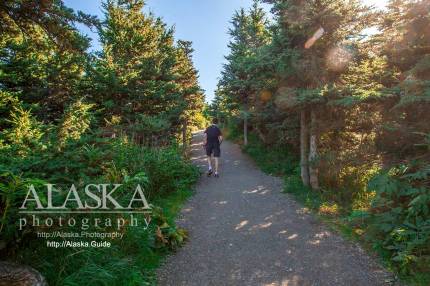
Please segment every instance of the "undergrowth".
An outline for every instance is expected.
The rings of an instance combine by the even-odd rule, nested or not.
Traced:
[[[50,285],[65,285],[69,286],[82,285],[154,285],[156,281],[155,271],[166,254],[176,250],[187,238],[187,232],[175,226],[174,220],[182,204],[192,193],[191,189],[198,176],[198,169],[182,157],[180,148],[174,144],[167,147],[151,148],[137,145],[124,138],[106,140],[89,135],[78,140],[72,141],[63,149],[57,149],[53,152],[47,152],[45,148],[35,148],[23,156],[6,156],[10,150],[5,147],[0,149],[0,186],[2,207],[0,249],[2,259],[32,266],[44,275]],[[129,197],[134,191],[138,183],[143,187],[146,198],[152,206],[151,221],[148,228],[143,227],[143,214],[135,214],[140,222],[139,226],[132,226],[128,223],[119,229],[113,226],[101,225],[97,226],[91,225],[87,232],[109,233],[117,231],[124,234],[123,239],[62,238],[48,238],[52,241],[108,241],[112,243],[111,247],[96,248],[92,247],[62,248],[47,247],[47,239],[36,236],[38,232],[81,232],[81,227],[59,226],[57,222],[48,229],[42,224],[38,227],[28,226],[22,230],[18,230],[19,210],[30,184],[40,187],[47,183],[57,184],[59,188],[76,184],[78,192],[82,191],[82,185],[106,183],[123,185],[118,202],[122,203],[122,196]],[[72,216],[78,221],[83,218],[92,219],[99,217],[103,221],[108,218],[115,220],[119,216],[115,214],[106,214],[100,215],[89,212],[83,215],[61,215],[67,219]],[[63,201],[67,192],[61,192],[59,201]],[[44,192],[40,192],[41,200],[45,201]],[[128,215],[120,215],[127,219]]]
[[[32,266],[37,269],[47,278],[49,285],[68,286],[95,285],[156,285],[156,271],[165,256],[172,251],[186,239],[187,235],[185,231],[176,227],[174,221],[178,211],[183,203],[193,192],[185,189],[173,193],[160,200],[154,201],[155,205],[160,206],[154,211],[153,221],[147,230],[140,227],[129,227],[123,231],[124,235],[123,239],[112,240],[112,246],[108,248],[87,248],[83,249],[59,248],[47,248],[44,240],[40,239],[28,240],[29,244],[19,252],[16,259]],[[160,229],[163,237],[161,238],[157,229]]]

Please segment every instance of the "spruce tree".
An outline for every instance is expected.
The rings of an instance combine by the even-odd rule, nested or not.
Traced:
[[[15,99],[4,99],[9,104],[5,109],[11,108],[10,103],[19,101],[27,108],[31,107],[33,111],[42,120],[48,122],[56,121],[60,117],[66,106],[81,96],[82,89],[81,82],[85,80],[85,75],[87,70],[88,56],[86,51],[90,43],[89,39],[81,35],[73,24],[82,23],[92,26],[98,26],[97,18],[86,15],[81,12],[75,13],[72,9],[65,7],[62,1],[3,1],[0,7],[0,78],[2,93],[2,97],[11,97]],[[2,113],[3,117],[8,115]]]
[[[159,19],[150,14],[143,14],[144,1],[108,1],[104,4],[105,18],[100,34],[103,49],[96,67],[94,81],[98,84],[95,97],[97,102],[106,108],[106,120],[118,122],[121,132],[125,132],[135,137],[140,141],[154,133],[159,137],[167,136],[172,129],[180,124],[177,119],[180,114],[183,99],[179,90],[179,86],[176,82],[175,69],[177,58],[177,49],[174,45],[173,29],[169,28]]]
[[[324,95],[328,83],[335,82],[354,58],[348,48],[357,43],[357,35],[372,23],[373,15],[368,8],[361,5],[359,1],[293,1],[285,0],[273,1],[264,1],[273,4],[273,8],[279,27],[280,38],[288,40],[289,68],[294,70],[281,77],[280,84],[277,94],[277,104],[288,108],[300,109],[301,131],[300,135],[302,176],[303,183],[311,186],[315,189],[319,187],[317,166],[320,125],[318,117],[326,101]],[[285,50],[281,53],[285,55]]]
[[[188,41],[179,40],[177,44],[177,62],[175,70],[176,70],[176,80],[175,80],[179,87],[182,100],[180,103],[181,113],[179,117],[179,120],[182,125],[182,134],[183,144],[185,145],[187,141],[187,136],[188,128],[191,124],[195,126],[199,124],[199,122],[197,122],[198,114],[203,111],[204,103],[204,96],[203,91],[200,87],[198,81],[198,73],[193,64],[192,55],[193,52],[192,43]]]
[[[426,1],[390,1],[387,11],[381,19],[380,24],[381,33],[375,37],[375,41],[380,47],[381,53],[387,60],[387,67],[396,72],[396,81],[386,86],[390,95],[395,96],[395,100],[386,101],[385,105],[387,112],[384,113],[384,119],[389,127],[382,129],[378,140],[389,152],[385,157],[387,164],[391,161],[398,162],[406,159],[410,160],[427,151],[423,147],[425,135],[430,133],[430,127],[427,123],[430,119],[428,111],[430,106],[430,15],[430,3]]]
[[[258,1],[254,1],[252,8],[247,13],[243,8],[236,12],[232,19],[232,27],[229,32],[232,39],[229,44],[230,54],[226,57],[227,63],[224,67],[219,85],[223,90],[223,94],[229,97],[230,106],[240,112],[243,116],[244,140],[245,145],[247,144],[248,118],[253,108],[253,99],[257,94],[259,87],[254,84],[259,82],[255,80],[259,75],[257,56],[259,49],[268,43],[270,39],[270,35],[267,28],[268,23],[267,18],[262,8],[258,6]]]

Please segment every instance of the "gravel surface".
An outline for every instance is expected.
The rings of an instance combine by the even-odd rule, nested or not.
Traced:
[[[223,142],[222,149],[220,171],[220,178],[202,176],[196,187],[196,193],[185,205],[178,219],[178,225],[187,229],[190,236],[188,242],[173,255],[169,256],[158,272],[159,285],[181,285],[192,286],[217,285],[269,285],[273,286],[342,285],[388,285],[386,281],[391,280],[391,275],[382,268],[358,246],[346,241],[331,231],[309,213],[289,196],[282,193],[282,180],[265,174],[232,142]],[[204,172],[207,168],[203,148],[201,147],[202,133],[196,133],[193,139],[192,148],[192,159]]]

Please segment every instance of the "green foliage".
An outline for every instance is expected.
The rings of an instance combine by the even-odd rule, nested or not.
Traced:
[[[173,28],[169,28],[158,18],[151,14],[145,14],[141,11],[144,5],[144,1],[107,1],[103,6],[106,18],[101,28],[100,35],[103,49],[90,74],[91,78],[95,83],[95,88],[92,92],[97,103],[106,108],[103,114],[105,119],[115,116],[120,118],[120,130],[136,138],[151,137],[153,133],[164,136],[176,132],[186,121],[191,127],[194,122],[194,118],[202,111],[204,98],[203,93],[198,84],[197,73],[193,65],[191,42],[179,40],[175,46]]]
[[[0,160],[2,168],[10,168],[2,171],[0,183],[2,214],[1,223],[2,245],[8,247],[0,250],[9,255],[15,253],[19,260],[32,265],[43,273],[53,285],[80,285],[84,278],[97,284],[110,285],[123,285],[121,281],[130,281],[130,285],[134,285],[133,278],[143,283],[148,281],[148,274],[159,262],[162,254],[169,250],[174,250],[186,239],[186,232],[174,226],[174,219],[181,203],[192,193],[188,190],[198,177],[198,170],[182,158],[178,148],[174,146],[156,149],[139,146],[120,138],[112,141],[101,141],[94,137],[86,135],[75,141],[65,142],[64,151],[57,151],[49,155],[45,152],[33,153],[31,158],[16,157],[11,161]],[[113,241],[114,246],[108,250],[95,251],[90,249],[76,255],[68,250],[63,250],[65,259],[53,254],[59,249],[46,248],[43,244],[45,240],[35,239],[33,233],[38,228],[19,231],[17,226],[18,210],[28,190],[28,186],[32,184],[37,188],[43,188],[47,182],[58,184],[58,188],[73,183],[78,184],[77,188],[89,183],[106,182],[123,184],[123,195],[118,198],[119,203],[139,184],[144,188],[147,199],[155,206],[150,228],[143,232],[137,228],[130,227],[125,233],[127,238],[122,241]],[[124,269],[134,269],[130,278],[125,276],[117,268]],[[67,270],[57,274],[57,271],[68,264]],[[90,274],[94,269],[99,269],[98,275]],[[34,249],[40,249],[37,257],[34,256]],[[105,260],[106,254],[113,259]],[[135,264],[140,265],[140,269],[134,267]],[[42,198],[42,203],[46,203],[46,199]]]
[[[4,170],[2,165],[0,171],[0,188],[2,212],[0,222],[0,233],[2,237],[0,241],[0,252],[7,246],[14,248],[21,243],[21,241],[23,234],[18,228],[18,218],[20,217],[18,211],[28,191],[28,187],[32,185],[36,188],[48,183],[40,179],[24,178]],[[46,197],[42,196],[40,198],[41,202],[46,203]]]
[[[266,146],[259,141],[253,133],[249,138],[248,145],[243,147],[244,152],[248,154],[255,159],[257,163],[262,169],[264,172],[275,175],[284,175],[293,173],[297,164],[297,158],[289,152],[289,149],[283,146]]]
[[[253,107],[253,98],[261,87],[261,81],[259,77],[261,72],[261,64],[258,57],[259,49],[270,41],[270,33],[268,29],[268,22],[267,17],[262,8],[258,6],[258,1],[254,1],[254,4],[248,12],[243,9],[236,12],[231,21],[233,27],[229,31],[231,38],[231,42],[229,43],[230,53],[226,58],[228,62],[224,67],[216,95],[218,97],[224,97],[223,101],[231,108],[248,111]]]
[[[50,285],[84,285],[90,283],[94,285],[154,285],[156,281],[156,269],[160,264],[165,254],[181,245],[187,237],[185,232],[174,225],[175,218],[184,201],[193,193],[185,188],[151,202],[155,205],[154,216],[148,229],[141,227],[129,227],[123,230],[124,234],[123,239],[111,240],[112,246],[108,248],[89,248],[82,251],[78,251],[68,248],[62,248],[54,249],[46,247],[43,240],[37,239],[26,239],[27,247],[20,249],[17,255],[20,261],[28,263],[45,275]],[[160,231],[162,235],[161,240]]]
[[[320,214],[333,216],[337,228],[350,237],[376,245],[388,262],[406,279],[420,285],[427,285],[428,259],[428,166],[430,161],[428,139],[429,130],[429,84],[430,72],[428,27],[430,22],[428,1],[389,1],[386,10],[380,11],[363,5],[363,1],[312,1],[262,0],[272,6],[273,20],[265,37],[260,38],[247,27],[252,26],[256,5],[248,12],[238,10],[232,18],[230,50],[214,100],[208,111],[228,124],[228,135],[240,141],[243,124],[240,118],[246,113],[250,136],[249,145],[244,148],[266,172],[286,175],[286,191],[292,193],[307,206]],[[303,165],[303,175],[297,167],[297,162],[287,165],[300,154]],[[375,35],[366,35],[366,28],[377,26],[379,30]],[[301,185],[301,177],[306,184],[310,181],[313,191]],[[255,45],[247,40],[249,36],[254,36],[259,44]],[[257,23],[264,24],[263,17]]]
[[[176,250],[188,237],[187,232],[185,229],[175,227],[171,225],[168,219],[164,214],[162,208],[155,208],[153,211],[152,218],[156,226],[155,235],[155,240],[154,247],[158,249],[159,248],[168,248],[172,250]]]
[[[86,132],[89,129],[92,117],[90,110],[94,105],[92,104],[85,104],[80,100],[75,102],[70,106],[66,109],[62,120],[59,127],[59,140],[62,145],[63,143],[69,139],[75,140],[79,140],[82,134]]]
[[[43,134],[41,128],[41,124],[34,118],[29,110],[25,110],[21,107],[12,111],[9,123],[11,127],[5,131],[3,135],[5,139],[17,153],[21,155],[27,153],[30,149],[35,148],[40,144],[40,140]]]
[[[308,187],[305,187],[302,182],[300,176],[298,167],[293,174],[284,177],[285,186],[284,188],[284,192],[294,195],[294,197],[306,207],[312,210],[318,211],[320,206],[324,203],[325,199],[321,195],[320,193],[315,192]]]
[[[372,220],[369,228],[379,240],[374,240],[375,247],[380,250],[390,258],[392,264],[399,269],[402,274],[424,273],[429,271],[430,255],[430,189],[428,183],[430,176],[430,165],[412,167],[402,166],[392,169],[387,172],[383,172],[375,176],[369,183],[369,189],[376,192],[376,196],[372,204]]]
[[[105,169],[111,175],[105,179],[114,181],[121,180],[125,176],[130,176],[143,171],[148,178],[148,182],[146,190],[149,199],[155,199],[176,191],[184,189],[184,186],[189,186],[194,183],[198,174],[197,170],[182,158],[178,146],[172,146],[164,148],[152,149],[145,148],[135,145],[131,145],[123,141],[119,141],[108,155],[104,155],[103,158],[110,157],[113,159],[106,165]]]
[[[31,265],[46,276],[50,285],[151,285],[155,283],[155,269],[163,255],[181,245],[186,237],[186,231],[175,227],[174,219],[181,204],[191,193],[190,189],[199,173],[183,156],[183,150],[178,147],[178,139],[182,134],[181,126],[186,126],[186,140],[191,129],[202,124],[202,112],[204,104],[204,95],[198,83],[198,75],[192,60],[192,42],[174,39],[174,30],[150,13],[143,13],[144,0],[108,0],[103,5],[105,18],[102,22],[97,17],[74,11],[64,5],[63,1],[6,1],[0,5],[0,250],[2,257]],[[27,227],[23,232],[17,229],[18,209],[31,185],[41,189],[45,183],[54,184],[59,193],[54,200],[63,201],[67,193],[65,188],[73,184],[80,190],[87,184],[108,183],[123,184],[118,200],[123,203],[138,183],[143,187],[147,198],[154,207],[154,218],[148,229],[127,227],[120,230],[125,236],[123,240],[114,240],[111,249],[55,249],[46,247],[46,241],[37,238],[35,233],[44,227]],[[90,40],[77,31],[78,23],[98,30],[103,50],[89,53]],[[114,230],[107,226],[96,230],[109,232]],[[87,216],[94,218],[95,214],[88,212]],[[75,227],[67,227],[67,231],[74,231]],[[116,215],[105,215],[113,219]]]

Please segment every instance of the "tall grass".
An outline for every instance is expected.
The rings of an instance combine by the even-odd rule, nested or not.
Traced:
[[[37,231],[81,232],[77,227],[60,227],[56,225],[49,229],[38,227],[28,227],[22,231],[17,229],[17,212],[7,212],[2,220],[6,222],[2,234],[2,242],[8,246],[0,250],[3,259],[32,266],[43,274],[50,285],[154,285],[156,281],[155,271],[165,255],[180,246],[187,237],[186,231],[175,226],[175,218],[182,204],[192,193],[192,186],[198,177],[198,170],[181,155],[181,151],[176,145],[160,148],[151,148],[135,145],[124,138],[115,140],[101,141],[96,138],[85,138],[78,142],[73,142],[62,151],[56,152],[55,157],[43,150],[30,154],[35,160],[31,161],[29,157],[4,159],[0,163],[1,172],[0,183],[4,186],[15,186],[14,191],[2,193],[2,203],[8,202],[15,211],[26,193],[25,189],[30,182],[46,182],[67,185],[70,181],[77,185],[77,189],[88,183],[116,183],[123,184],[120,195],[130,196],[137,184],[143,185],[145,195],[153,208],[150,226],[146,229],[142,226],[127,226],[119,229],[125,236],[121,239],[105,239],[113,244],[108,248],[47,248],[46,239],[35,236]],[[87,232],[107,232],[118,231],[112,227],[99,226],[90,228]],[[49,240],[93,241],[101,239],[67,238],[57,238]],[[115,219],[118,215],[107,215],[103,214],[103,218]],[[97,215],[90,212],[84,216],[92,219]],[[80,219],[82,215],[74,217]],[[144,218],[141,214],[140,221]]]

